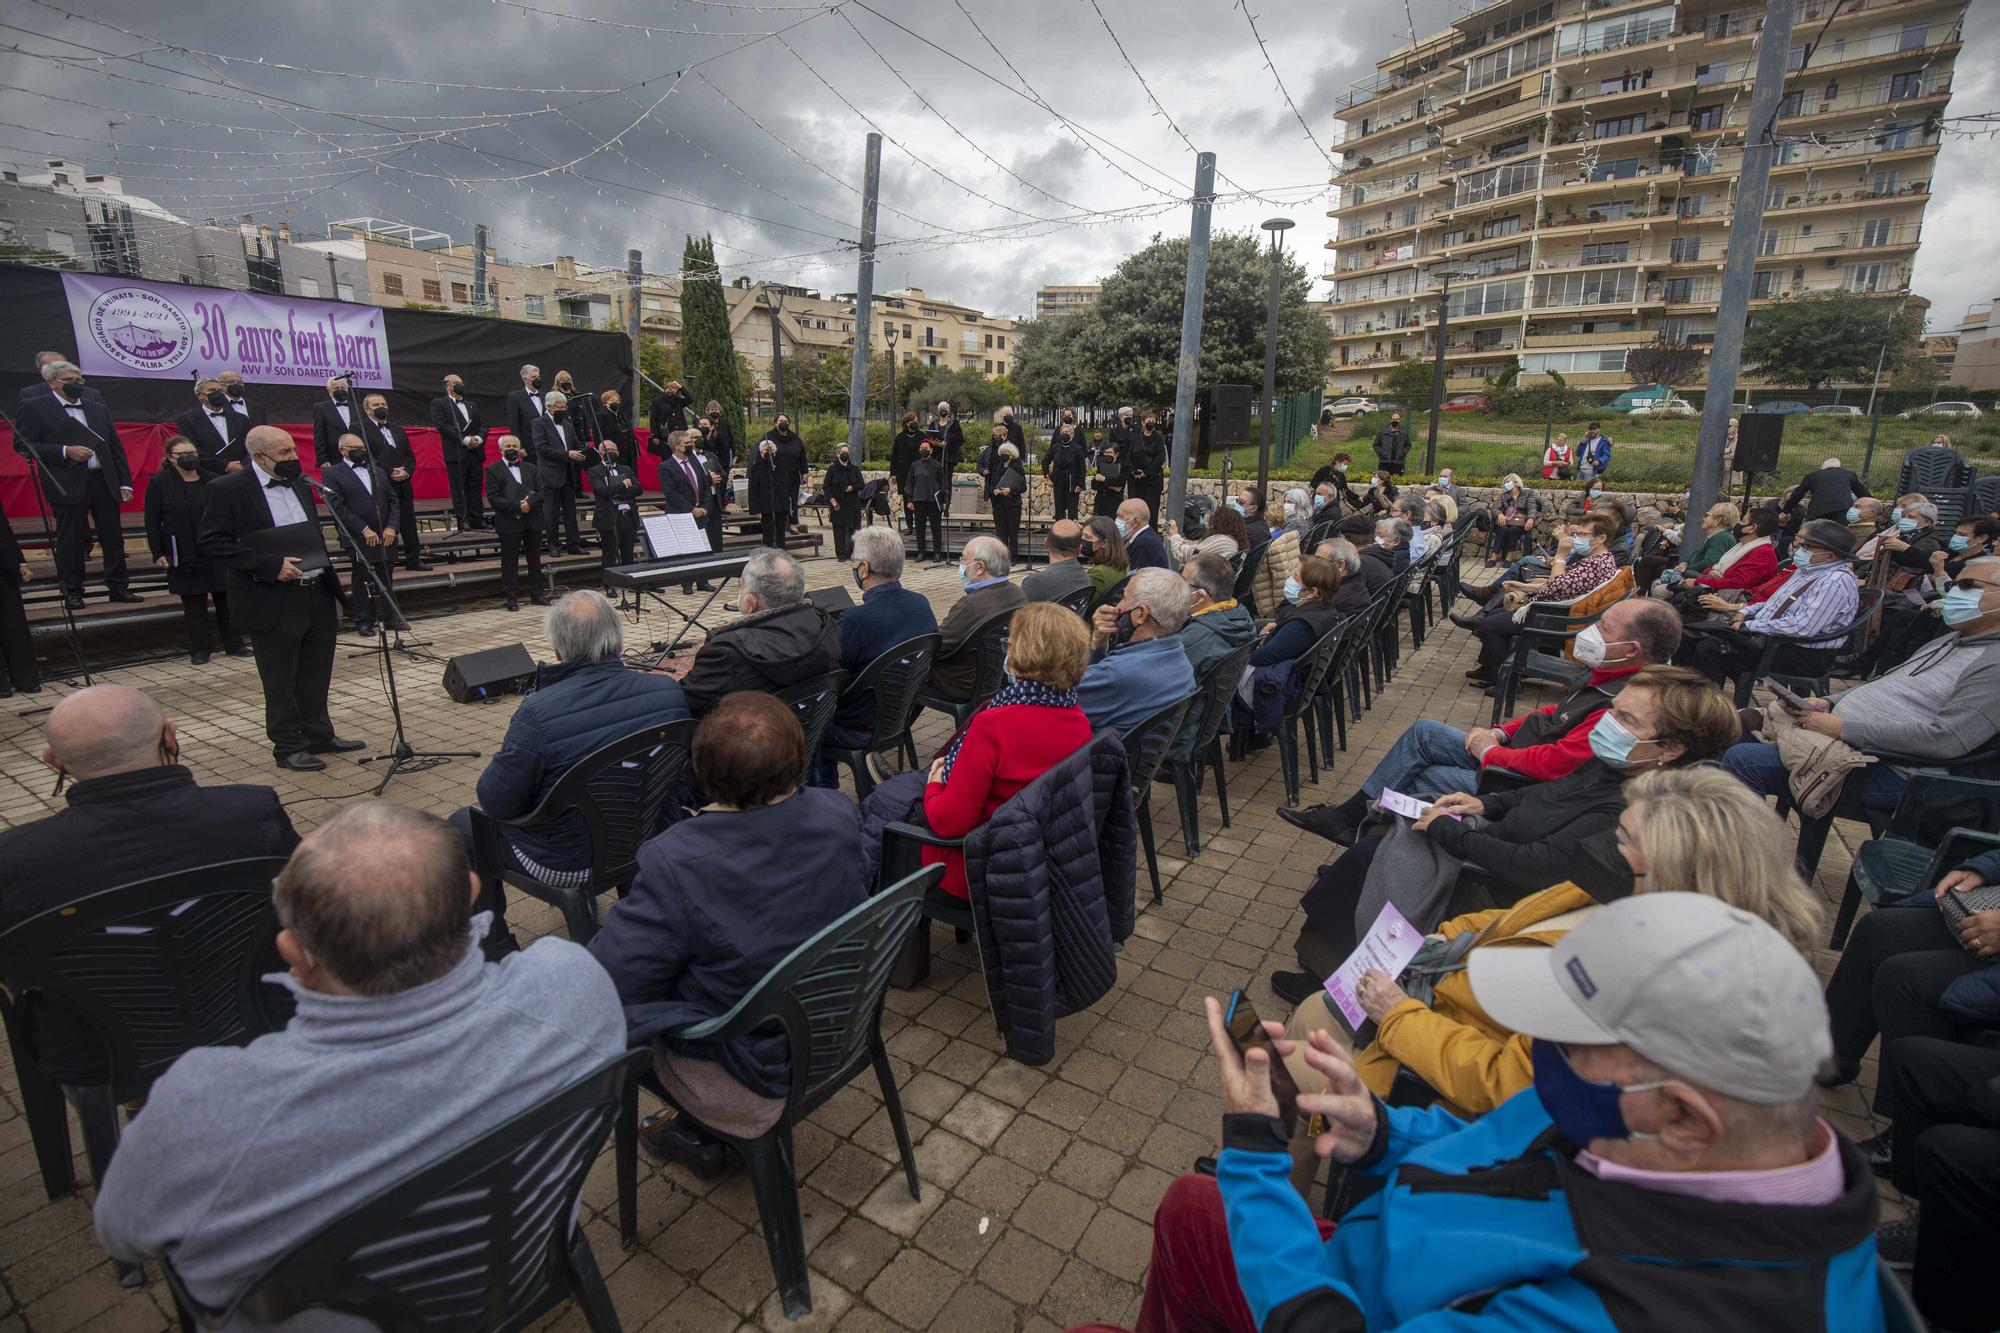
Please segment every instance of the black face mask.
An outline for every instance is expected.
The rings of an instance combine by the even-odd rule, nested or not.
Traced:
[[[462,394],[462,386],[458,384],[448,384],[446,387],[449,394],[456,396]]]
[[[349,394],[347,390],[343,388],[337,388],[332,391],[332,399],[338,404],[346,404],[349,400]]]
[[[609,448],[602,448],[600,451],[600,456],[607,465],[615,464],[618,458],[617,450]]]
[[[932,452],[928,449],[924,449],[920,451],[920,457],[925,460],[932,458]]]
[[[780,424],[774,429],[774,434],[781,438],[787,437],[791,434],[789,425]]]
[[[231,398],[240,399],[243,395],[243,388],[239,385],[228,385],[226,388],[226,395]]]
[[[59,386],[60,392],[66,397],[73,401],[80,400],[82,393],[82,386],[80,382],[72,381],[62,381]]]
[[[1113,638],[1114,643],[1121,645],[1129,641],[1137,629],[1131,610],[1118,613]]]
[[[198,469],[198,459],[194,454],[175,456],[172,461],[175,467],[184,472],[193,473]]]
[[[299,480],[303,473],[302,463],[296,458],[275,462],[272,465],[273,474],[278,478],[288,482]]]
[[[367,458],[366,450],[350,450],[345,453],[345,458],[350,465],[358,469],[366,466]]]
[[[226,407],[228,400],[227,396],[223,391],[209,391],[205,396],[206,402],[213,408],[220,410]]]
[[[380,408],[371,413],[372,418],[379,423],[387,423],[389,416],[388,408]]]
[[[503,458],[509,462],[515,462],[520,458],[520,454],[518,450],[507,450],[503,452]]]

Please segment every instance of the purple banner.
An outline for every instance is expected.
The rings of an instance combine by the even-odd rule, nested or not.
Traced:
[[[233,369],[252,383],[320,384],[335,374],[348,375],[357,388],[391,388],[391,371],[382,309],[372,306],[64,272],[62,277],[78,346],[80,368],[88,375],[124,376],[192,381]]]

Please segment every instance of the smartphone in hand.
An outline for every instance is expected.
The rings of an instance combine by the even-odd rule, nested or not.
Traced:
[[[1289,1135],[1295,1130],[1298,1116],[1297,1098],[1299,1091],[1289,1070],[1273,1046],[1261,1019],[1242,990],[1232,992],[1225,1015],[1225,1025],[1240,1055],[1246,1055],[1250,1049],[1260,1047],[1267,1052],[1272,1090],[1278,1102],[1280,1116]]]
[[[1781,705],[1795,714],[1809,711],[1808,700],[1780,682],[1767,679],[1764,683]]]

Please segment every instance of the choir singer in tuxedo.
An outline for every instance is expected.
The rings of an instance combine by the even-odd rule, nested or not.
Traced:
[[[200,473],[213,477],[240,470],[247,465],[248,455],[243,441],[252,424],[244,414],[233,410],[222,382],[218,377],[198,381],[195,390],[197,407],[176,416],[179,433],[195,445]]]
[[[622,458],[619,444],[608,436],[600,445],[599,453],[601,461],[587,471],[593,500],[593,526],[600,540],[600,567],[604,569],[633,563],[638,527],[638,504],[643,490],[629,461]]]
[[[136,603],[144,599],[129,590],[120,505],[133,497],[132,479],[126,455],[106,404],[87,389],[79,367],[60,359],[44,364],[42,374],[52,393],[23,400],[16,419],[17,441],[35,457],[56,522],[55,563],[69,608],[83,607],[83,576],[92,530],[103,554],[104,572],[111,602]]]
[[[542,585],[540,533],[542,522],[536,464],[525,457],[520,439],[509,433],[499,439],[500,458],[485,470],[485,496],[491,508],[491,523],[501,547],[501,579],[506,611],[518,611],[518,574],[521,555],[526,552],[531,599],[534,605],[548,605]]]
[[[380,468],[371,468],[366,446],[358,435],[348,434],[339,439],[341,460],[321,470],[325,502],[343,521],[347,530],[358,542],[385,589],[392,582],[392,556],[397,543],[401,509],[397,490]],[[365,637],[375,635],[378,620],[386,619],[398,632],[409,627],[375,592],[372,584],[357,567],[351,572],[349,598],[357,618],[356,632]]]
[[[281,427],[254,426],[246,439],[252,466],[211,481],[199,542],[201,557],[226,569],[227,594],[234,622],[249,636],[264,696],[266,730],[278,766],[297,771],[317,771],[325,768],[320,754],[362,749],[363,742],[338,738],[329,719],[328,700],[342,592],[330,569],[305,571],[298,559],[261,550],[246,539],[268,529],[318,521],[293,439]]]
[[[462,532],[484,527],[481,481],[486,459],[485,439],[488,431],[478,407],[465,393],[462,378],[454,373],[444,377],[445,393],[433,399],[430,406],[431,421],[439,436],[456,526]]]
[[[427,571],[433,567],[422,559],[413,479],[416,466],[415,451],[403,428],[390,423],[386,398],[380,394],[369,394],[364,403],[366,419],[361,430],[376,464],[396,498],[400,531],[401,558],[405,568],[415,572]]]

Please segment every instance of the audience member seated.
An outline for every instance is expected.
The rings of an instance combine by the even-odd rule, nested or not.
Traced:
[[[1092,661],[1075,690],[1076,701],[1089,718],[1092,733],[1124,733],[1160,709],[1195,692],[1195,675],[1178,634],[1189,619],[1191,596],[1182,576],[1169,570],[1135,569],[1118,603],[1100,606],[1094,614],[1092,628]]]
[[[1226,561],[1248,549],[1248,533],[1242,518],[1232,509],[1225,506],[1209,514],[1207,533],[1197,540],[1190,540],[1180,535],[1176,525],[1169,523],[1166,540],[1175,568],[1180,568],[1196,555],[1214,555]]]
[[[1300,558],[1306,553],[1301,532],[1292,530],[1275,531],[1265,548],[1250,585],[1251,612],[1257,616],[1269,616],[1284,604],[1284,588],[1297,576]]]
[[[1534,528],[1544,508],[1544,502],[1538,493],[1526,487],[1519,474],[1510,473],[1503,480],[1500,493],[1492,505],[1492,541],[1485,567],[1490,568],[1507,561],[1515,549],[1526,552],[1532,549]]]
[[[1102,597],[1107,591],[1131,571],[1123,540],[1112,518],[1101,514],[1084,521],[1082,531],[1080,561],[1085,564],[1094,599]]]
[[[1197,689],[1211,670],[1230,654],[1257,637],[1255,619],[1233,598],[1233,576],[1226,561],[1214,556],[1196,556],[1185,564],[1181,575],[1191,595],[1190,614],[1179,635]],[[1198,701],[1186,715],[1171,754],[1178,762],[1189,759],[1203,720]]]
[[[1254,485],[1237,487],[1231,507],[1244,517],[1249,544],[1246,550],[1262,546],[1269,542],[1274,535],[1266,518],[1264,498]]]
[[[1659,580],[1669,585],[1706,575],[1737,543],[1736,532],[1742,521],[1739,509],[1732,502],[1722,501],[1710,506],[1700,525],[1702,540],[1682,559],[1665,566],[1654,579],[1647,579],[1635,571],[1643,586],[1651,587]]]
[[[1322,541],[1313,552],[1317,557],[1335,566],[1339,576],[1339,586],[1333,602],[1334,609],[1344,615],[1358,614],[1368,607],[1371,595],[1369,584],[1363,575],[1364,565],[1360,552],[1352,542],[1344,537],[1336,537]]]
[[[744,692],[724,696],[700,723],[692,746],[693,771],[708,804],[642,845],[631,893],[613,906],[588,947],[614,983],[624,1008],[630,1045],[652,1045],[659,1080],[677,1108],[649,1118],[640,1140],[652,1155],[680,1163],[705,1180],[722,1174],[724,1148],[707,1130],[751,1139],[767,1131],[783,1111],[791,1077],[787,1037],[778,1027],[730,1042],[685,1041],[669,1033],[725,1014],[795,948],[864,899],[859,811],[843,793],[795,786],[805,757],[798,714],[768,693]],[[901,547],[893,529],[870,527],[856,536],[880,532]]]
[[[1484,687],[1496,683],[1498,669],[1535,605],[1567,605],[1614,577],[1618,567],[1607,546],[1616,529],[1616,521],[1607,511],[1595,511],[1579,516],[1567,526],[1567,547],[1559,549],[1546,577],[1526,582],[1502,581],[1499,592],[1518,594],[1522,605],[1510,608],[1507,597],[1496,597],[1475,617],[1452,613],[1453,622],[1475,630],[1480,644],[1476,665],[1465,678]]]
[[[1790,573],[1769,597],[1754,598],[1725,622],[1691,624],[1677,660],[1695,667],[1720,684],[1743,672],[1757,669],[1770,635],[1784,635],[1770,669],[1779,674],[1813,676],[1825,671],[1844,642],[1842,637],[1814,640],[1815,633],[1843,630],[1855,617],[1859,603],[1859,586],[1847,558],[1852,554],[1852,534],[1841,523],[1823,519],[1806,522],[1792,548]]]
[[[199,786],[181,760],[176,726],[150,696],[125,686],[98,684],[62,698],[46,718],[43,762],[68,780],[64,810],[0,831],[0,931],[33,917],[132,882],[237,859],[288,856],[300,841],[275,791],[262,785]],[[100,1038],[71,1013],[17,993],[30,1045],[48,1079],[73,1086],[101,1086],[108,1077]],[[120,1097],[143,1096],[143,1088],[120,1091]]]
[[[928,599],[900,583],[905,561],[905,545],[894,526],[871,526],[857,530],[852,539],[851,569],[862,592],[861,604],[843,613],[835,622],[841,647],[840,668],[849,673],[850,683],[887,650],[913,638],[937,632],[938,626]],[[843,698],[826,736],[825,750],[850,750],[866,744],[872,733],[876,701],[872,693]],[[838,764],[824,751],[816,760],[815,783],[827,787],[838,786]]]
[[[1047,562],[1043,569],[1029,573],[1022,582],[1022,592],[1027,601],[1056,601],[1092,586],[1089,568],[1080,557],[1082,547],[1083,529],[1075,519],[1059,519],[1053,523],[1044,538]]]
[[[1552,949],[1482,949],[1468,975],[1474,1000],[1498,1023],[1533,1038],[1534,1085],[1470,1124],[1442,1109],[1390,1108],[1372,1094],[1334,1043],[1319,1035],[1301,1057],[1325,1077],[1329,1091],[1299,1096],[1296,1113],[1325,1123],[1316,1151],[1378,1186],[1337,1225],[1316,1219],[1289,1182],[1291,1125],[1281,1116],[1265,1051],[1240,1056],[1215,999],[1206,1001],[1213,1045],[1222,1066],[1223,1148],[1215,1177],[1183,1176],[1168,1189],[1154,1217],[1154,1251],[1137,1325],[1141,1330],[1418,1329],[1824,1328],[1884,1326],[1874,1259],[1875,1185],[1858,1155],[1818,1114],[1813,1074],[1829,1045],[1811,966],[1772,926],[1714,897],[1661,892],[1605,905]],[[1266,1023],[1281,1058],[1297,1049]]]
[[[599,749],[643,729],[690,716],[681,686],[664,674],[628,669],[622,659],[624,631],[614,606],[598,591],[565,593],[545,614],[545,631],[557,661],[538,667],[534,687],[515,710],[502,745],[479,777],[476,792],[478,808],[498,820],[514,819],[534,811],[570,767]],[[580,813],[572,811],[556,825],[505,832],[515,866],[546,882],[580,883],[587,877],[592,853],[589,831]],[[497,881],[488,884],[478,909],[492,913],[493,927],[485,946],[496,955],[516,946],[505,920],[505,891]],[[461,808],[449,818],[470,853],[472,845],[471,808]]]
[[[287,1027],[242,1047],[199,1048],[183,1055],[154,1085],[144,1110],[126,1126],[96,1200],[96,1234],[113,1257],[136,1264],[170,1257],[193,1298],[208,1306],[226,1306],[285,1254],[364,1201],[569,1086],[626,1050],[625,1024],[612,983],[579,945],[548,937],[496,964],[478,946],[489,919],[470,910],[477,890],[459,838],[432,816],[377,800],[352,803],[306,837],[275,884],[279,951],[297,1008]]]
[[[832,672],[839,667],[843,647],[834,618],[806,599],[803,574],[796,560],[779,550],[766,549],[753,553],[741,574],[740,618],[710,632],[681,682],[689,709],[699,718],[726,694],[747,688],[774,693]]]
[[[1876,497],[1862,497],[1849,507],[1843,518],[1861,545],[1857,549],[1856,558],[1865,562],[1873,557],[1873,543],[1880,534],[1891,527],[1894,514],[1888,503]]]
[[[1282,506],[1283,517],[1282,532],[1295,534],[1302,541],[1309,532],[1314,522],[1309,491],[1300,487],[1292,487],[1285,491]]]
[[[932,688],[945,697],[961,702],[970,700],[976,679],[976,664],[970,654],[959,661],[946,664],[943,659],[953,654],[992,616],[1018,609],[1027,603],[1021,587],[1008,581],[1011,565],[1005,545],[993,536],[975,536],[966,542],[958,568],[964,595],[951,607],[940,626],[942,642],[938,662],[932,670]]]
[[[1561,699],[1494,727],[1467,731],[1425,718],[1408,726],[1355,792],[1342,803],[1277,809],[1281,820],[1344,846],[1352,846],[1365,819],[1384,789],[1426,798],[1476,789],[1482,769],[1501,770],[1544,783],[1568,775],[1592,757],[1592,730],[1633,675],[1646,667],[1668,664],[1682,634],[1678,616],[1658,603],[1629,599],[1610,606],[1598,622],[1579,633],[1575,646],[1578,661],[1591,669],[1588,679]]]
[[[1360,574],[1368,597],[1394,580],[1399,569],[1396,555],[1412,534],[1401,520],[1390,517],[1373,520],[1361,518],[1358,524],[1359,531],[1350,530],[1344,520],[1341,527],[1342,535],[1358,547],[1361,560]]]
[[[1274,617],[1261,627],[1263,641],[1253,652],[1249,663],[1254,669],[1297,660],[1345,617],[1336,606],[1342,568],[1316,556],[1301,557],[1298,575],[1286,583],[1283,600]]]
[[[932,762],[919,807],[924,825],[942,837],[961,838],[983,823],[1001,804],[1091,739],[1092,726],[1075,693],[1088,665],[1091,636],[1079,617],[1051,603],[1032,603],[1017,612],[1010,624],[1007,664],[1009,681],[947,744]],[[944,864],[947,869],[938,889],[959,901],[969,897],[963,855],[959,849],[924,847],[923,864]]]
[[[2000,556],[1969,562],[1940,612],[1951,632],[1923,647],[1893,671],[1830,698],[1810,698],[1806,711],[1795,715],[1801,729],[1837,739],[1858,751],[1899,753],[1942,764],[1985,748],[2000,729]],[[1787,770],[1776,743],[1746,741],[1728,750],[1723,764],[1759,793],[1775,795],[1786,781]],[[1861,805],[1871,809],[1893,809],[1906,784],[1903,773],[1887,763],[1870,765],[1860,780]]]
[[[1963,577],[1966,566],[1996,552],[1996,542],[2000,542],[2000,521],[1969,516],[1960,523],[1947,549],[1933,553],[1929,574],[1904,590],[1903,594],[1884,599],[1883,618],[1867,660],[1874,670],[1896,667],[1924,644],[1952,632],[1942,619],[1943,600]]]
[[[1407,543],[1410,563],[1420,562],[1429,554],[1437,541],[1438,531],[1433,521],[1427,501],[1407,494],[1397,505],[1396,512],[1412,530]]]
[[[1153,568],[1174,569],[1165,540],[1151,527],[1152,515],[1144,499],[1128,498],[1118,505],[1115,522],[1125,542],[1126,554],[1132,569]]]
[[[1459,516],[1460,490],[1451,479],[1449,468],[1441,472],[1439,481],[1425,490],[1425,501],[1438,505],[1443,513],[1446,526],[1455,525]]]
[[[1946,536],[1936,529],[1938,510],[1935,504],[1921,497],[1915,497],[1909,504],[1901,504],[1893,531],[1884,531],[1876,540],[1874,555],[1882,556],[1886,566],[1881,582],[1893,590],[1900,591],[1928,572],[1932,555],[1945,547]]]
[[[1483,796],[1457,791],[1438,798],[1410,828],[1456,861],[1444,874],[1455,883],[1456,864],[1472,863],[1483,871],[1489,895],[1509,906],[1530,891],[1568,880],[1598,883],[1605,859],[1617,854],[1594,837],[1614,828],[1626,802],[1625,781],[1646,771],[1710,761],[1735,741],[1739,728],[1736,712],[1724,694],[1691,670],[1653,665],[1630,677],[1590,732],[1592,758],[1559,779]],[[1354,949],[1367,923],[1357,923],[1355,913],[1384,834],[1358,836],[1352,848],[1321,869],[1301,901],[1308,918],[1294,945],[1302,971],[1273,973],[1273,991],[1295,1005],[1316,989]]]

